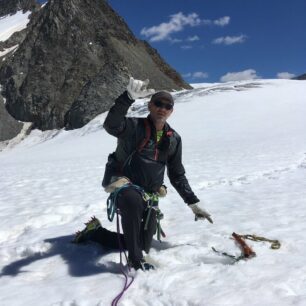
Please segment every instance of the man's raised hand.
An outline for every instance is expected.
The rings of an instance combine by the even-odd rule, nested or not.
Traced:
[[[129,84],[127,85],[127,89],[128,95],[131,100],[135,100],[139,98],[144,98],[148,96],[152,95],[156,92],[155,91],[154,89],[147,89],[147,87],[149,83],[149,79],[147,79],[144,81],[140,80],[136,80],[132,77],[130,77]]]

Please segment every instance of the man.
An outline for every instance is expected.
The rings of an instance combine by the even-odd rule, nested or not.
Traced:
[[[193,212],[196,219],[206,219],[212,223],[210,216],[206,211],[198,206],[199,200],[193,192],[187,180],[182,162],[182,144],[180,135],[168,125],[167,120],[173,112],[174,100],[170,93],[164,91],[156,92],[152,89],[146,89],[150,80],[142,81],[131,78],[126,91],[116,99],[114,106],[110,110],[104,122],[105,131],[118,138],[116,151],[109,156],[103,183],[104,188],[111,192],[119,191],[115,205],[120,211],[123,234],[118,242],[117,233],[111,232],[102,227],[98,219],[93,218],[82,232],[77,233],[76,243],[88,239],[98,242],[107,247],[118,248],[120,244],[129,251],[129,265],[136,269],[148,270],[155,267],[145,261],[142,251],[144,250],[148,253],[151,246],[152,238],[156,230],[156,208],[148,207],[149,199],[157,195],[162,196],[166,195],[166,189],[163,184],[165,167],[171,183]],[[136,99],[145,97],[152,95],[148,105],[149,113],[148,118],[127,118],[126,115],[129,108]]]

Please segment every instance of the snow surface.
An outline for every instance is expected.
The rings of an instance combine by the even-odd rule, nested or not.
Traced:
[[[20,11],[17,11],[17,13],[13,15],[8,15],[1,18],[0,19],[0,41],[5,41],[15,32],[23,30],[27,25],[29,21],[29,15],[32,13],[29,11],[23,13],[21,9]]]
[[[192,213],[167,181],[169,193],[159,204],[166,217],[161,223],[168,237],[161,243],[155,241],[149,257],[159,266],[152,272],[136,272],[136,279],[119,304],[126,306],[162,305],[193,306],[275,305],[279,306],[306,305],[306,208],[306,143],[305,139],[306,123],[306,87],[304,81],[272,80],[255,81],[197,86],[194,90],[177,92],[175,110],[169,122],[182,135],[184,163],[190,183],[202,204],[212,215],[215,224],[194,220]],[[34,131],[15,147],[9,147],[0,153],[0,304],[5,306],[32,305],[109,305],[122,288],[124,279],[119,270],[119,252],[109,252],[97,245],[74,245],[69,243],[75,231],[83,228],[83,223],[95,214],[106,228],[115,229],[115,222],[109,223],[106,214],[106,195],[100,185],[107,156],[115,148],[116,140],[102,129],[104,113],[81,129],[72,131]],[[258,254],[255,258],[233,264],[231,260],[214,253],[211,247],[237,255],[241,252],[230,238],[233,231],[242,234],[254,234],[280,240],[282,248],[273,251],[266,242],[248,242]],[[131,108],[130,115],[137,114],[145,115],[145,102],[140,100]]]
[[[4,51],[0,51],[0,57],[2,57],[12,51],[13,51],[18,48],[19,45],[18,44],[9,48],[4,49]],[[3,62],[5,59],[2,59]]]

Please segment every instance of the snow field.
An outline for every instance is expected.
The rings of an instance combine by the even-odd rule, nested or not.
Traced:
[[[306,302],[305,276],[306,226],[305,222],[306,174],[305,114],[306,106],[304,99],[306,88],[303,82],[266,80],[253,82],[205,85],[192,91],[178,92],[174,113],[169,122],[182,136],[184,163],[191,186],[201,200],[200,204],[212,214],[214,224],[194,220],[192,213],[166,179],[169,193],[159,204],[166,217],[161,224],[168,237],[161,243],[155,241],[148,257],[157,264],[157,269],[149,273],[136,272],[134,282],[119,304],[124,306],[167,305],[183,306],[266,305],[286,306],[291,305],[305,306]],[[0,303],[5,306],[32,305],[109,305],[123,285],[123,278],[119,271],[119,254],[95,245],[78,246],[69,243],[77,229],[93,215],[97,216],[105,227],[115,230],[115,222],[111,223],[106,219],[106,195],[100,186],[107,156],[115,147],[116,141],[101,128],[105,113],[80,130],[68,131],[33,132],[19,144],[0,153],[0,265]],[[232,264],[231,259],[215,254],[211,247],[236,255],[241,253],[230,237],[233,231],[242,234],[254,234],[281,241],[280,250],[272,250],[269,243],[248,241],[258,255],[253,259]],[[143,101],[137,101],[133,113],[144,107]]]

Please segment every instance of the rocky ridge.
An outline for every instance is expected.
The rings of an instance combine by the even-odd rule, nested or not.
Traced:
[[[10,115],[7,111],[5,107],[5,100],[0,94],[0,142],[5,142],[5,141],[13,138],[19,134],[23,128],[23,123],[17,120]],[[30,11],[33,12],[39,10],[40,6],[35,0],[0,0],[0,19],[8,15],[14,15],[18,11],[22,10],[24,12]],[[5,41],[0,41],[0,53],[8,49],[18,45],[25,39],[27,30],[25,29],[15,33]],[[0,70],[3,63],[4,57],[10,57],[10,52],[7,55],[0,57]],[[11,55],[13,52],[11,50]],[[1,85],[0,90],[1,92]],[[1,145],[0,150],[1,152]]]
[[[293,79],[298,80],[306,80],[306,73],[304,74],[303,74],[299,76],[293,78]]]

